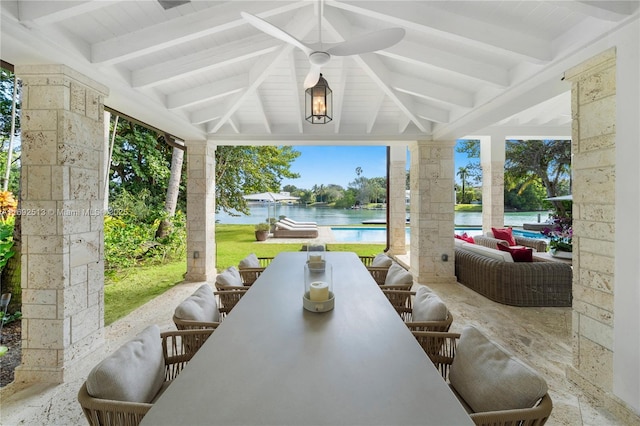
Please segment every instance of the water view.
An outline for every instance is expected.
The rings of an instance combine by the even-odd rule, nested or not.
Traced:
[[[307,207],[292,205],[251,204],[249,215],[234,216],[221,212],[216,215],[217,222],[223,224],[254,224],[266,221],[268,217],[276,217],[284,215],[298,221],[313,221],[322,226],[345,225],[360,225],[363,221],[374,220],[386,220],[386,210],[362,210],[338,209],[323,207]],[[521,227],[523,223],[529,223],[544,222],[548,218],[549,212],[506,212],[505,217],[505,226]],[[455,226],[482,226],[482,212],[456,212],[455,217]]]

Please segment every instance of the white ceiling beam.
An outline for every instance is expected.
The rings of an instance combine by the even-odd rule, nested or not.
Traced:
[[[334,131],[336,134],[340,132],[341,128],[341,120],[345,96],[345,93],[348,75],[347,74],[347,69],[345,66],[345,60],[342,58],[334,58],[336,62],[339,62],[340,66],[340,75],[338,83],[333,93],[333,97],[334,103],[333,112],[334,116],[333,119]]]
[[[496,87],[504,88],[508,86],[510,82],[509,71],[496,65],[464,57],[456,53],[433,48],[426,45],[403,40],[399,43],[387,49],[376,52],[377,54],[407,63],[431,69],[445,70],[463,77],[470,78],[477,81],[490,84]]]
[[[406,130],[411,121],[410,122],[409,118],[402,114],[399,118],[398,123],[398,132],[403,134]]]
[[[103,8],[125,0],[113,0],[107,1],[101,0],[69,1],[33,1],[22,0],[17,2],[18,8],[19,18],[21,22],[32,22],[39,25],[45,25],[54,23]]]
[[[610,21],[618,21],[633,14],[638,8],[640,4],[636,1],[614,1],[610,0],[602,1],[568,1],[557,1],[553,2],[558,6],[567,8],[573,11],[600,19]]]
[[[369,113],[369,118],[366,124],[366,134],[370,134],[374,126],[382,105],[385,98],[385,92],[379,91],[375,100],[372,104]]]
[[[261,120],[264,124],[266,133],[270,134],[272,133],[271,129],[271,125],[263,105],[262,97],[258,88],[254,93],[255,103],[257,110]]]
[[[391,80],[390,84],[395,90],[415,96],[448,104],[468,108],[472,108],[474,104],[474,97],[471,93],[461,90],[445,86],[441,84],[431,82],[427,80],[414,78],[396,73],[390,74]]]
[[[429,121],[439,123],[448,123],[450,118],[448,111],[418,102],[414,102],[414,110],[417,116],[421,117]]]
[[[249,83],[247,75],[240,75],[217,81],[215,83],[198,86],[191,89],[172,93],[167,96],[166,105],[169,110],[188,107],[200,103],[213,100],[222,97],[227,96],[240,91],[247,87]]]
[[[248,39],[237,40],[222,47],[217,47],[183,57],[135,70],[131,74],[132,87],[138,88],[155,86],[177,80],[186,78],[196,74],[217,69],[252,58],[274,52],[282,43],[274,39],[262,39],[258,37],[252,37]]]
[[[429,2],[403,2],[401,8],[394,2],[371,1],[367,2],[349,2],[330,0],[326,0],[327,5],[379,20],[392,25],[398,25],[411,30],[433,35],[475,47],[503,54],[514,55],[529,62],[540,63],[545,63],[553,59],[553,50],[550,42],[546,41],[539,36],[535,37],[516,31],[512,31],[501,25],[474,19],[429,6]]]
[[[165,22],[160,23],[117,37],[101,42],[95,43],[92,47],[92,62],[113,64],[158,51],[206,36],[249,24],[240,16],[240,11],[247,10],[264,18],[276,15],[306,6],[306,2],[287,2],[274,9],[270,2],[223,2],[220,6],[212,7]]]
[[[304,129],[303,125],[305,120],[304,113],[305,115],[304,106],[304,93],[300,92],[301,83],[297,81],[297,69],[294,55],[289,55],[288,62],[291,80],[290,91],[296,115],[299,119],[297,120],[298,132],[303,133]]]
[[[231,105],[235,104],[242,95],[239,92],[226,101],[220,101],[209,107],[199,109],[193,112],[188,116],[192,124],[198,124],[207,123],[220,118],[227,112]]]

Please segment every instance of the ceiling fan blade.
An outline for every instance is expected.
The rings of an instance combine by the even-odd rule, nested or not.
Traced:
[[[384,49],[392,46],[399,42],[405,36],[405,30],[401,28],[390,28],[358,36],[340,43],[329,48],[327,52],[335,56],[345,56],[354,55],[371,52]]]
[[[304,88],[307,89],[316,85],[316,84],[319,80],[320,76],[320,67],[316,65],[311,65],[309,72],[306,77],[304,83]]]
[[[268,22],[256,16],[246,12],[240,12],[243,19],[258,29],[269,35],[298,47],[308,55],[313,51],[312,49],[290,34]]]

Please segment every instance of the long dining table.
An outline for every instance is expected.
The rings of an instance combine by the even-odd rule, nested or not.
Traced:
[[[473,422],[355,253],[345,252],[326,252],[325,257],[333,272],[334,309],[327,312],[313,312],[303,309],[305,252],[284,252],[276,257],[145,416],[142,425],[469,425]]]

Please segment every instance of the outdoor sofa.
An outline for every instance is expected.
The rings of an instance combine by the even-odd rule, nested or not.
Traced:
[[[514,262],[510,253],[455,239],[455,273],[457,281],[484,296],[492,300],[503,304],[515,306],[572,306],[572,267],[562,262],[544,261],[534,257],[532,262]]]

